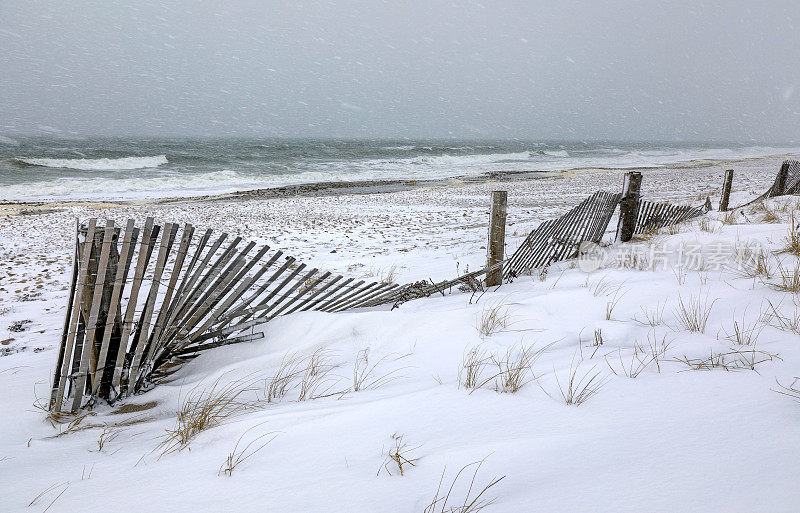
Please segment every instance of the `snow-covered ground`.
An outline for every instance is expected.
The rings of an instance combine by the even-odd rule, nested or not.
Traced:
[[[482,263],[490,189],[509,189],[509,249],[540,221],[561,212],[597,188],[619,190],[620,172],[596,171],[540,180],[466,185],[389,194],[158,206],[59,205],[54,211],[0,218],[0,504],[1,511],[227,511],[436,512],[462,506],[477,468],[470,500],[495,479],[506,476],[485,492],[486,512],[571,511],[796,511],[800,498],[796,481],[800,451],[800,404],[780,393],[800,374],[800,294],[779,289],[795,272],[798,256],[781,251],[793,216],[800,220],[797,198],[778,198],[731,219],[718,213],[635,243],[605,248],[606,261],[588,273],[591,262],[567,262],[478,296],[458,293],[410,302],[393,311],[386,308],[332,314],[309,312],[276,319],[263,327],[263,340],[204,352],[150,391],[110,407],[100,406],[74,424],[51,424],[33,402],[47,397],[63,319],[74,216],[145,217],[193,222],[265,240],[321,267],[354,275],[397,273],[397,281],[444,278]],[[699,203],[698,196],[716,192],[724,165],[645,171],[643,187],[646,196]],[[218,423],[176,446],[168,435],[180,427],[177,411],[220,393],[235,395]],[[779,160],[737,163],[734,205],[764,190],[774,176]],[[572,376],[573,389],[596,392],[580,404],[565,404]],[[696,332],[682,320],[682,302],[689,317],[709,315]],[[759,258],[767,262],[770,273],[753,272]],[[441,481],[440,497],[451,495],[429,510]],[[398,445],[403,469],[390,456]],[[494,313],[495,326],[481,326]],[[235,468],[225,472],[231,453]]]

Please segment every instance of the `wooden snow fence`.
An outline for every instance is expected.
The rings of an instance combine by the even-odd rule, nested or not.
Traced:
[[[638,215],[634,230],[634,234],[642,234],[658,230],[667,226],[677,224],[706,214],[711,208],[709,200],[702,206],[696,207],[640,200],[639,203]]]
[[[622,195],[598,191],[557,219],[545,221],[529,234],[510,258],[447,281],[423,281],[402,285],[348,278],[313,268],[267,246],[256,249],[257,244],[208,229],[196,234],[192,224],[166,223],[158,226],[151,217],[140,227],[131,219],[122,227],[109,220],[99,224],[96,218],[77,228],[69,301],[52,386],[50,410],[74,412],[100,399],[111,402],[137,392],[168,372],[169,362],[179,362],[205,349],[263,338],[263,333],[246,331],[279,316],[309,310],[331,312],[388,304],[398,305],[409,300],[448,292],[454,287],[466,292],[484,290],[480,276],[502,268],[507,282],[522,273],[577,256],[582,242],[600,243]],[[680,207],[642,201],[637,227],[678,222],[705,212],[704,207]]]
[[[397,289],[398,285],[352,279],[308,267],[294,258],[264,246],[257,250],[256,243],[209,230],[197,235],[192,224],[165,223],[162,227],[149,217],[141,228],[129,219],[123,229],[110,220],[99,224],[97,218],[78,228],[69,302],[52,387],[50,407],[53,411],[75,411],[99,398],[109,401],[140,391],[173,357],[187,355],[212,347],[264,337],[261,333],[231,336],[280,315],[309,310],[333,312],[380,303],[381,298]]]
[[[785,195],[795,195],[800,194],[800,163],[796,160],[791,159],[783,162],[773,183],[767,191],[758,197],[742,205],[729,209],[736,210],[764,200],[770,198]]]
[[[525,238],[521,245],[507,261],[507,276],[511,278],[538,268],[545,267],[555,262],[576,257],[580,249],[581,243],[588,242],[599,243],[603,236],[622,195],[602,191],[598,191],[559,218],[543,222]]]

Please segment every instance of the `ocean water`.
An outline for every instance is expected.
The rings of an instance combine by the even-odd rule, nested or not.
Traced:
[[[86,139],[12,138],[0,137],[0,201],[85,200],[127,200],[212,194],[303,183],[398,179],[434,179],[491,172],[537,172],[587,168],[613,168],[654,167],[698,160],[722,160],[799,153],[799,148],[728,145],[691,145],[514,141],[510,142],[474,141],[365,141],[287,140]]]

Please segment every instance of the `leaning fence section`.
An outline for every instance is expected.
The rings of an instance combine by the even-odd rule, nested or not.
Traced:
[[[796,160],[788,160],[784,162],[783,166],[786,166],[786,175],[785,179],[781,178],[780,173],[772,187],[770,189],[771,196],[788,195],[792,195],[800,193],[800,163]]]
[[[638,213],[636,223],[634,230],[634,234],[642,234],[658,230],[667,226],[677,224],[706,214],[710,209],[710,203],[695,207],[691,206],[675,205],[667,203],[653,202],[645,200],[639,200]]]
[[[142,227],[129,220],[123,229],[110,220],[101,225],[95,218],[78,228],[69,303],[54,376],[50,401],[51,409],[74,411],[97,398],[111,401],[142,389],[153,375],[170,359],[233,341],[253,340],[264,335],[258,333],[233,336],[247,327],[265,322],[277,316],[307,310],[334,312],[370,304],[397,289],[399,285],[348,278],[311,268],[292,257],[264,246],[258,249],[256,243],[208,230],[198,235],[191,224],[166,223],[160,226],[149,217]]]
[[[546,221],[530,233],[508,260],[507,274],[510,278],[537,268],[544,267],[552,263],[577,256],[581,243],[586,242],[599,242],[605,232],[622,194],[598,191],[559,218]]]
[[[746,203],[733,208],[731,210],[740,209],[767,199],[783,195],[795,195],[800,194],[800,162],[793,159],[783,161],[774,181],[768,189],[762,194],[756,198]]]

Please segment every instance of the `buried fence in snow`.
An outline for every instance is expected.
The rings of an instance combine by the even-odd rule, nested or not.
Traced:
[[[230,338],[235,330],[225,331],[230,324],[263,323],[277,316],[304,310],[337,311],[364,306],[395,289],[399,285],[352,279],[313,269],[280,251],[270,252],[268,245],[254,252],[255,242],[244,244],[239,236],[225,244],[228,233],[213,237],[210,229],[196,238],[192,224],[185,224],[178,240],[179,224],[156,225],[149,217],[141,229],[129,219],[123,232],[110,220],[101,229],[94,218],[78,230],[70,296],[50,400],[51,410],[76,410],[84,404],[84,395],[111,400],[136,392],[172,358],[222,344],[219,339],[227,338],[226,342],[252,340],[263,335],[259,333]]]
[[[792,159],[783,162],[773,183],[768,190],[756,198],[742,205],[735,207],[729,210],[736,210],[762,201],[766,199],[783,195],[793,195],[800,194],[800,162]],[[724,187],[729,189],[731,187],[730,183],[733,179],[732,170],[730,176],[726,175]],[[725,200],[725,206],[727,210],[727,200]]]
[[[543,222],[527,236],[512,256],[451,280],[417,282],[401,286],[377,281],[369,282],[320,271],[266,246],[253,253],[256,243],[244,243],[239,236],[226,243],[226,232],[214,237],[210,228],[197,238],[192,224],[165,223],[162,227],[149,217],[141,228],[129,219],[124,230],[108,220],[101,229],[94,218],[77,230],[70,295],[50,399],[51,411],[74,411],[99,399],[110,401],[138,392],[175,362],[205,349],[264,337],[261,333],[240,334],[248,329],[282,315],[309,310],[332,312],[385,304],[395,304],[448,291],[454,286],[472,292],[482,289],[481,275],[498,272],[509,281],[520,274],[577,256],[582,242],[600,242],[617,207],[621,205],[620,228],[627,224],[629,233],[644,233],[707,213],[709,202],[698,208],[645,201],[626,187],[622,194],[598,191],[559,218]],[[800,188],[800,164],[787,160],[770,192],[786,193]],[[627,180],[638,173],[628,173]]]

